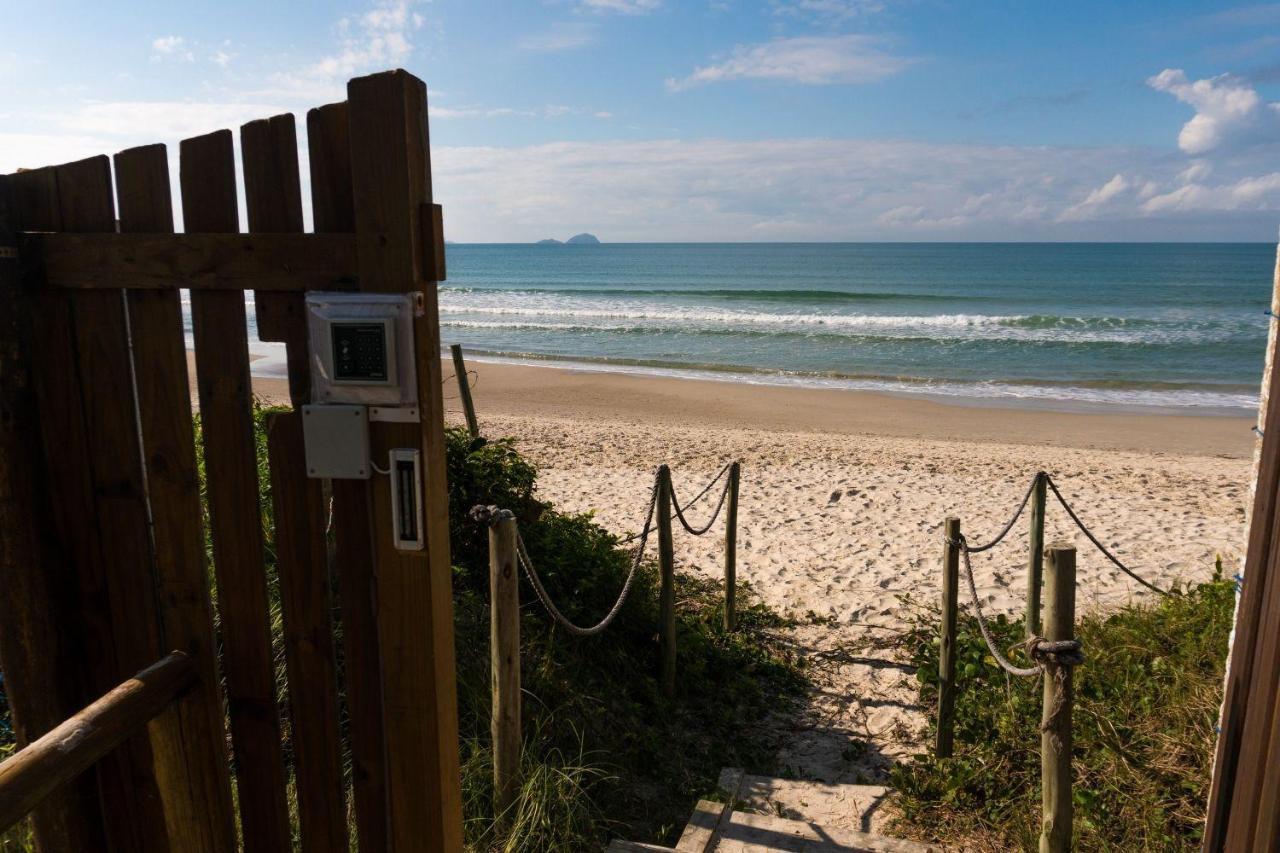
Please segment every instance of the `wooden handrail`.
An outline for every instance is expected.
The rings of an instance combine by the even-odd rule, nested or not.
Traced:
[[[186,653],[175,651],[121,684],[0,764],[0,833],[18,822],[40,804],[42,800],[73,779],[149,722],[196,681],[195,665]]]

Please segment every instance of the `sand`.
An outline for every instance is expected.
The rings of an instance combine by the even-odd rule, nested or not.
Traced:
[[[770,387],[477,363],[476,405],[485,435],[516,437],[520,449],[539,466],[541,497],[568,511],[595,510],[601,523],[620,533],[638,529],[656,464],[671,464],[676,491],[687,500],[730,458],[743,460],[738,572],[768,603],[805,621],[791,639],[815,667],[815,692],[801,718],[780,720],[784,744],[780,761],[799,777],[834,782],[881,778],[890,760],[919,749],[925,710],[912,705],[914,676],[891,653],[862,651],[859,641],[901,629],[913,605],[940,598],[940,529],[947,515],[958,515],[971,542],[985,541],[1004,525],[1037,469],[1048,470],[1083,518],[1116,554],[1157,585],[1206,579],[1219,556],[1230,571],[1240,555],[1253,440],[1248,418],[1078,413],[956,405],[866,393]],[[1073,542],[1078,548],[1078,609],[1108,609],[1149,595],[1093,550],[1051,499],[1045,539]],[[978,589],[987,612],[1021,614],[1025,604],[1026,520],[1002,546],[973,560]],[[723,549],[718,525],[714,533],[697,539],[676,531],[678,566],[719,577]],[[263,382],[259,394],[282,397],[282,383]],[[450,408],[458,407],[456,389],[446,383]]]

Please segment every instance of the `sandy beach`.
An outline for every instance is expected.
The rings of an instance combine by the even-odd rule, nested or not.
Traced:
[[[729,459],[743,460],[738,571],[768,603],[809,623],[796,631],[797,646],[819,666],[814,702],[803,720],[788,722],[782,761],[799,776],[840,782],[874,775],[892,758],[914,750],[924,710],[912,705],[913,678],[896,660],[856,649],[867,636],[901,627],[910,607],[902,597],[930,603],[939,597],[940,530],[947,515],[957,515],[972,542],[986,541],[1004,525],[1037,470],[1049,471],[1083,519],[1117,555],[1157,586],[1208,578],[1218,557],[1233,568],[1241,551],[1253,436],[1246,418],[1081,413],[955,405],[865,393],[767,387],[476,362],[475,398],[482,429],[489,436],[511,436],[539,468],[542,498],[570,511],[595,511],[602,523],[621,534],[639,527],[655,465],[670,463],[677,493],[687,501]],[[1078,609],[1109,608],[1149,595],[1095,552],[1051,499],[1045,539],[1072,541],[1080,548]],[[978,589],[988,612],[1020,613],[1024,607],[1025,519],[1004,545],[973,560]],[[676,533],[677,565],[719,577],[722,545],[718,533],[697,539]],[[283,382],[263,379],[254,386],[265,399],[283,398]],[[854,761],[839,756],[852,738],[873,747]],[[446,382],[447,408],[458,409],[456,386]],[[706,517],[700,505],[690,521]]]

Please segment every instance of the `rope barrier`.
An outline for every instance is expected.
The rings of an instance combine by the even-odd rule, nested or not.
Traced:
[[[654,519],[658,498],[659,478],[656,472],[641,533],[620,541],[622,543],[639,540],[634,550],[630,569],[618,598],[608,612],[599,622],[589,627],[579,626],[566,617],[554,603],[534,565],[522,536],[517,529],[516,540],[516,556],[538,598],[553,619],[574,636],[593,636],[605,630],[619,613],[629,594],[635,576],[642,561],[648,539],[654,527]],[[685,520],[684,512],[706,496],[711,490],[730,470],[731,462],[719,472],[696,497],[681,508],[672,489],[673,519],[678,519],[685,529],[694,535],[701,535],[709,530],[722,511],[729,491],[729,483],[727,479],[719,501],[710,519],[701,529],[696,529]],[[479,523],[492,523],[501,511],[496,507],[476,506],[471,511],[472,519]]]
[[[968,551],[974,553],[980,553],[991,549],[1000,543],[1009,533],[1024,511],[1034,490],[1037,476],[1048,476],[1039,471],[1029,486],[1017,509],[999,534],[985,545],[972,547],[965,545]]]
[[[695,531],[683,517],[682,513],[690,509],[707,495],[715,484],[731,469],[733,463],[727,463],[721,470],[703,489],[699,494],[682,507],[678,504],[673,487],[672,492],[672,500],[674,511],[670,518],[674,520],[679,520],[684,528],[694,535],[701,535],[706,532],[718,516],[727,496],[729,482],[727,482],[718,507],[711,521],[699,531]],[[635,534],[618,540],[619,544],[627,544],[638,539],[640,534]]]
[[[1035,666],[1026,668],[1018,667],[1009,661],[997,647],[988,627],[977,592],[970,556],[971,551],[964,536],[961,534],[954,539],[947,539],[948,544],[959,549],[964,564],[975,615],[981,634],[993,658],[1001,668],[1012,675],[1022,677],[1032,677],[1043,673],[1043,667],[1037,662]],[[997,544],[1007,532],[1007,528],[1003,534],[986,547]],[[1030,638],[1035,641],[1040,638]]]
[[[671,491],[671,498],[674,511],[673,518],[678,520],[687,532],[695,536],[700,536],[708,532],[719,516],[725,504],[729,490],[729,483],[726,479],[718,504],[706,524],[696,530],[687,520],[683,512],[690,508],[707,494],[718,481],[726,476],[730,470],[732,463],[728,463],[720,471],[695,498],[682,508],[678,499],[673,485]]]
[[[523,538],[517,529],[516,542],[517,558],[530,582],[536,595],[553,619],[572,635],[585,637],[596,635],[608,628],[623,606],[630,592],[635,576],[642,561],[647,540],[652,530],[658,494],[658,477],[656,472],[639,544],[636,546],[628,574],[618,598],[608,612],[599,622],[589,627],[579,626],[566,617],[555,604],[544,586],[529,554]],[[472,516],[476,521],[486,522],[496,516],[496,507],[477,507],[472,510]]]
[[[1172,592],[1158,587],[1141,577],[1125,565],[1106,548],[1086,525],[1081,520],[1062,495],[1053,479],[1046,474],[1046,480],[1049,487],[1070,518],[1095,547],[1109,559],[1114,565],[1131,578],[1145,587],[1163,596],[1171,596]]]

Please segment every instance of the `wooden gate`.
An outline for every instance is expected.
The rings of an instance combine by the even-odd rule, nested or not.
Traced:
[[[347,850],[354,835],[361,851],[457,850],[462,842],[436,281],[444,278],[440,210],[432,204],[425,86],[403,70],[351,80],[347,101],[310,110],[307,121],[314,234],[304,234],[295,122],[290,114],[252,122],[239,129],[249,233],[240,233],[233,135],[226,129],[180,143],[180,194],[185,233],[175,236],[166,150],[161,144],[0,177],[0,657],[19,739],[30,742],[118,683],[175,649],[194,660],[197,684],[145,729],[34,811],[33,826],[43,850],[226,851]],[[325,483],[306,476],[299,408],[310,399],[305,290],[421,293],[413,324],[420,423],[370,423],[374,459],[394,448],[419,448],[424,462],[425,548],[417,553],[392,547],[390,494],[383,479],[332,481],[332,573]],[[288,701],[288,743],[282,742],[252,407],[244,291],[253,290],[260,337],[286,344],[292,411],[273,416],[269,426],[270,475]],[[189,291],[204,455],[195,448],[180,297]],[[200,485],[203,479],[211,554],[207,554]]]

